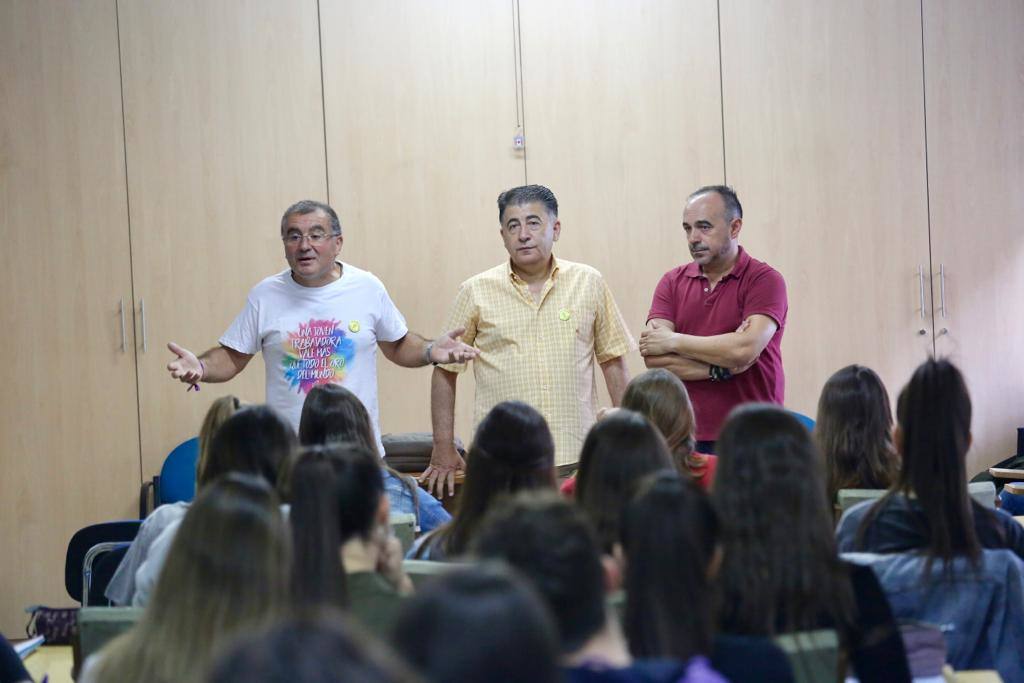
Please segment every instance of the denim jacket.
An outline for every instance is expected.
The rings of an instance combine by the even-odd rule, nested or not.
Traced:
[[[915,620],[936,625],[944,632],[947,648],[947,662],[957,669],[996,669],[1006,683],[1024,683],[1024,564],[1011,550],[983,550],[979,565],[976,569],[966,557],[957,557],[947,571],[941,560],[933,561],[929,574],[923,574],[928,557],[917,553],[843,553],[842,559],[872,567],[889,600],[894,616],[899,620]]]
[[[416,490],[416,501],[405,483],[389,471],[384,470],[384,484],[392,513],[410,513],[416,515],[417,532],[424,534],[445,523],[451,519],[450,515],[438,500],[422,489]]]

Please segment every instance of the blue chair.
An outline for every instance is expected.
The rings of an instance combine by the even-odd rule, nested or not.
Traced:
[[[156,476],[150,481],[143,484],[140,494],[140,519],[145,517],[151,509],[164,504],[182,501],[191,501],[195,495],[196,464],[198,459],[198,437],[193,437],[176,446],[168,455],[163,464],[160,475]],[[147,491],[150,487],[153,491],[153,502],[152,507],[147,506]]]
[[[806,427],[808,431],[813,431],[815,426],[815,420],[804,414],[791,410],[786,410],[793,416],[802,424]]]

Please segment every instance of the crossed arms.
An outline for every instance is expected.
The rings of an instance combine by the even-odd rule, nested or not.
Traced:
[[[676,333],[674,323],[669,320],[657,318],[650,320],[641,335],[639,346],[647,368],[666,368],[685,381],[709,380],[709,367],[714,365],[729,369],[732,374],[738,374],[747,370],[754,364],[777,330],[779,325],[769,316],[762,314],[754,314],[744,320],[736,331],[719,335],[701,336]]]

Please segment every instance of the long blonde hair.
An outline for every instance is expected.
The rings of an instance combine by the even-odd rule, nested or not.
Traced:
[[[622,407],[638,412],[648,418],[665,438],[677,467],[681,473],[699,477],[706,463],[694,453],[696,425],[692,405],[685,387],[680,379],[664,368],[649,369],[631,380],[627,387],[622,400]]]
[[[161,683],[198,681],[204,677],[213,653],[222,645],[243,632],[268,626],[286,607],[290,562],[290,535],[279,509],[277,496],[266,482],[253,475],[229,474],[205,487],[188,511],[173,542],[150,603],[136,626],[101,650],[97,673],[97,681],[147,681]]]
[[[199,454],[196,469],[196,478],[197,482],[204,480],[203,473],[209,458],[210,447],[217,429],[241,408],[241,401],[235,395],[227,395],[217,399],[212,403],[205,416],[198,436]]]

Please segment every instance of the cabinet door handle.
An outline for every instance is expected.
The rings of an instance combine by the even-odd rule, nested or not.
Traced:
[[[923,266],[919,265],[918,273],[919,277],[919,292],[920,314],[922,320],[926,319],[925,304],[925,281],[923,269]]]
[[[142,337],[142,350],[145,354],[148,348],[147,327],[144,299],[140,299],[140,313]]]
[[[126,352],[126,337],[125,314],[123,297],[121,297],[119,301],[119,311],[120,323],[121,343],[120,348],[122,352]]]
[[[945,283],[944,264],[940,264],[940,310],[941,316],[944,320],[946,317],[945,290]]]

